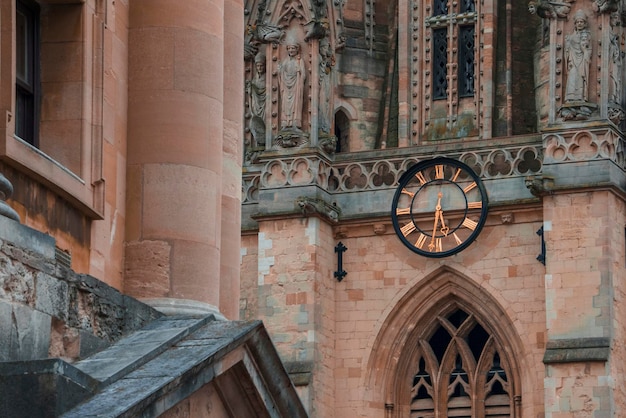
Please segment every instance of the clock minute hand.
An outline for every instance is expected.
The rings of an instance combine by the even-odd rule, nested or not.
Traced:
[[[443,193],[439,192],[438,197],[438,201],[435,210],[435,216],[432,236],[431,241],[428,248],[432,252],[435,248],[436,233],[437,233],[438,224],[441,213],[441,202],[442,194]]]

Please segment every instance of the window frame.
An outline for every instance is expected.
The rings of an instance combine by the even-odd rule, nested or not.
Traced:
[[[32,144],[17,135],[16,126],[17,104],[16,25],[17,2],[13,0],[0,0],[0,30],[9,36],[0,37],[0,52],[3,57],[14,57],[0,61],[0,117],[0,160],[42,184],[63,198],[91,219],[103,219],[105,207],[105,184],[103,176],[103,128],[102,124],[104,103],[103,79],[104,71],[104,0],[68,0],[61,3],[53,0],[36,1],[41,9],[39,31],[39,59],[43,60],[46,37],[44,28],[44,10],[59,18],[71,9],[77,26],[75,44],[80,45],[77,50],[81,57],[74,68],[81,78],[73,83],[80,97],[81,108],[76,112],[71,112],[66,109],[48,105],[60,115],[57,120],[62,121],[71,113],[80,126],[78,133],[62,137],[76,150],[77,160],[74,169],[70,169],[55,158],[56,137],[43,134],[40,125],[38,138]],[[46,62],[67,64],[51,51]],[[41,94],[38,102],[43,103],[46,99],[46,92],[40,75]],[[43,104],[40,104],[37,117],[41,125]],[[46,145],[47,151],[41,150]],[[38,70],[42,72],[41,63]],[[65,74],[58,71],[54,74]]]
[[[15,132],[16,136],[35,147],[39,145],[39,126],[41,91],[40,78],[40,8],[38,4],[29,0],[16,0],[16,56],[15,86],[16,92],[15,113],[16,125]],[[24,40],[24,63],[25,77],[20,77],[19,65],[20,57],[19,36],[20,30],[17,20],[17,14],[23,15],[26,24],[25,29],[26,36]]]

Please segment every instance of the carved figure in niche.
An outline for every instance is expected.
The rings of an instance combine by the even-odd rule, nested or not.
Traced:
[[[298,43],[294,41],[290,41],[286,46],[288,56],[279,64],[279,79],[281,106],[281,130],[295,130],[300,131],[302,126],[303,102],[303,96],[306,77],[306,70],[304,62],[300,55],[300,47]]]
[[[538,2],[533,1],[529,2],[528,9],[531,14],[536,14],[540,17],[546,19],[566,18],[570,11],[571,7],[571,1],[560,2],[552,1],[542,0]]]
[[[319,130],[326,134],[330,134],[332,109],[331,110],[332,78],[332,68],[335,64],[334,57],[328,38],[324,38],[319,42],[320,64],[319,74],[320,80],[319,103]]]
[[[624,53],[621,51],[620,38],[617,27],[621,26],[621,17],[619,12],[612,12],[610,20],[611,28],[609,50],[610,55],[609,70],[610,82],[611,80],[610,89],[609,101],[617,104],[621,104],[622,76],[622,65]]]
[[[588,98],[589,76],[589,72],[592,49],[591,48],[591,34],[588,29],[587,16],[582,10],[578,10],[574,17],[574,31],[566,37],[565,57],[567,66],[567,79],[565,93],[565,102],[586,102]]]
[[[266,90],[266,58],[264,54],[257,54],[254,61],[255,69],[255,74],[252,80],[248,81],[246,86],[249,97],[249,108],[251,116],[249,125],[250,131],[255,140],[257,145],[265,145],[265,117],[266,99],[267,95]]]
[[[624,53],[621,48],[621,40],[619,30],[621,23],[621,14],[617,11],[613,11],[610,16],[611,31],[609,37],[609,79],[610,83],[609,87],[608,108],[608,116],[610,120],[617,124],[624,119],[624,112],[622,108],[622,74]]]

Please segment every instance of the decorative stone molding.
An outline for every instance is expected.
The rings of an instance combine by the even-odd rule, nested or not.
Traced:
[[[393,155],[386,159],[376,158],[364,159],[357,162],[345,161],[332,163],[313,155],[301,156],[285,156],[269,160],[258,172],[248,171],[243,177],[242,200],[244,204],[258,201],[258,189],[313,185],[317,185],[326,190],[334,193],[384,189],[388,189],[397,183],[399,178],[409,167],[423,159],[433,157],[428,155],[415,154],[410,157]],[[488,149],[466,152],[448,152],[446,156],[458,159],[466,163],[483,179],[526,176],[540,173],[542,169],[543,150],[538,146],[526,145],[517,147],[513,146],[495,149]]]
[[[330,204],[321,199],[305,197],[298,197],[295,203],[297,208],[302,212],[303,216],[308,216],[317,214],[334,223],[338,222],[341,212],[340,208],[335,205]]]
[[[544,134],[543,139],[545,154],[544,162],[548,163],[572,161],[584,161],[608,159],[619,165],[622,169],[626,169],[624,161],[624,138],[619,135],[614,129],[606,128],[602,129],[588,129],[555,133]]]
[[[10,181],[0,172],[0,215],[6,217],[15,221],[20,222],[20,218],[17,212],[8,205],[5,200],[11,197],[13,193],[13,187]]]

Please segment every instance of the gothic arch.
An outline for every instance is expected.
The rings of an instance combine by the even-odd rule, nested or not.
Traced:
[[[402,296],[386,317],[373,344],[367,366],[366,384],[368,400],[376,404],[384,404],[387,411],[386,417],[409,417],[410,410],[412,382],[424,358],[424,341],[432,336],[448,316],[461,312],[468,314],[463,325],[459,322],[458,333],[462,334],[467,323],[478,324],[489,336],[483,348],[484,356],[474,362],[467,348],[453,335],[446,355],[439,359],[448,364],[458,356],[466,367],[475,371],[487,370],[486,357],[503,366],[507,373],[506,383],[510,400],[510,417],[521,418],[521,374],[523,346],[513,324],[500,304],[471,278],[448,266],[442,266],[420,281]],[[482,376],[475,380],[484,385],[488,383]],[[441,371],[446,368],[441,364]]]
[[[357,113],[353,106],[341,99],[335,98],[335,103],[336,105],[333,112],[334,124],[334,133],[337,139],[336,153],[354,151],[354,144],[349,143],[354,140],[351,136],[351,131],[354,132],[351,128],[352,123],[356,121],[356,117]]]

